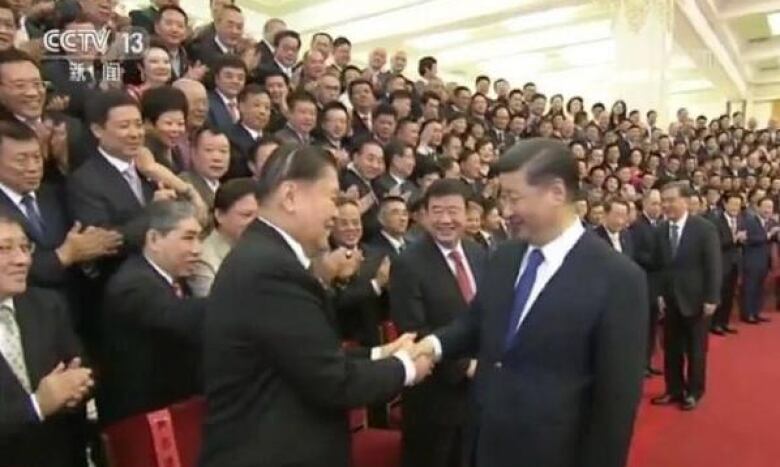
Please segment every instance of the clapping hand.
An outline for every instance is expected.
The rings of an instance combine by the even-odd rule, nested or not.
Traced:
[[[381,358],[387,358],[399,351],[405,351],[411,355],[411,351],[414,346],[414,341],[417,335],[416,333],[405,333],[395,340],[381,347]]]

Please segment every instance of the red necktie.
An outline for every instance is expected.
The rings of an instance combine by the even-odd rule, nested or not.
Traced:
[[[470,303],[475,294],[461,255],[458,251],[454,250],[449,253],[449,258],[455,263],[456,277],[457,284],[466,303]]]

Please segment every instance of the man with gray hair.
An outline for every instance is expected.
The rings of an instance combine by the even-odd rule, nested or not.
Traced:
[[[133,415],[158,409],[197,394],[201,393],[200,356],[202,321],[205,309],[205,298],[191,298],[184,278],[192,274],[201,250],[201,227],[197,219],[195,206],[183,201],[159,201],[149,205],[145,212],[146,228],[142,252],[128,258],[108,283],[103,300],[101,326],[103,339],[99,355],[102,373],[101,384],[97,399],[101,422],[111,423]]]

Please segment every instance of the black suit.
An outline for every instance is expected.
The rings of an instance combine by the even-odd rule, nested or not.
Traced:
[[[390,191],[398,185],[398,182],[387,172],[374,180],[372,183],[374,190],[380,200],[386,196]],[[400,187],[400,195],[403,196],[410,192],[409,199],[413,199],[418,195],[419,190],[415,184],[408,180],[404,180]]]
[[[509,346],[505,346],[510,311],[513,307],[515,282],[528,245],[514,241],[503,244],[492,256],[480,289],[469,311],[459,315],[451,325],[437,332],[445,358],[478,357],[479,362],[474,383],[475,427],[469,453],[475,467],[621,467],[625,465],[637,406],[641,394],[647,334],[646,284],[641,270],[623,255],[618,254],[592,233],[585,232],[569,252],[555,275],[543,288]]]
[[[689,215],[679,236],[679,246],[673,255],[670,237],[670,222],[664,222],[656,231],[657,256],[662,268],[660,295],[666,303],[664,326],[664,358],[667,393],[677,398],[688,395],[698,398],[704,394],[706,374],[706,357],[709,319],[703,315],[703,304],[719,304],[722,277],[719,239],[715,227],[702,217]],[[687,359],[688,364],[687,381],[682,363]]]
[[[375,251],[379,252],[382,256],[386,256],[393,260],[401,253],[380,231],[367,243],[367,247]],[[408,245],[408,240],[404,237],[404,242],[401,248],[403,251]]]
[[[634,249],[633,240],[628,230],[622,230],[619,234],[619,238],[621,246],[621,253],[633,259],[635,254]],[[601,225],[594,229],[594,233],[604,240],[610,247],[614,249],[614,246],[605,226]]]
[[[403,414],[403,466],[408,467],[455,467],[463,465],[462,453],[463,431],[467,419],[468,393],[470,386],[466,373],[469,363],[467,359],[440,362],[428,380],[404,392],[402,400]],[[423,239],[407,248],[392,264],[390,286],[391,316],[401,332],[417,332],[420,337],[448,324],[458,315],[468,313],[469,304],[465,300],[447,260],[431,236],[427,234]],[[486,263],[486,253],[473,242],[464,240],[462,244],[464,253],[475,282],[479,285]]]
[[[100,354],[102,371],[98,393],[98,407],[102,424],[109,424],[133,415],[159,409],[203,392],[200,380],[202,325],[206,302],[204,298],[179,298],[170,283],[141,255],[133,255],[127,259],[107,284],[103,299]]]
[[[215,40],[215,36],[211,34],[207,34],[189,44],[188,53],[193,62],[199,61],[211,68],[226,54],[218,45]]]
[[[85,467],[85,440],[83,411],[72,411],[64,410],[40,422],[30,400],[30,396],[19,382],[4,358],[0,355],[0,441],[1,465],[6,466],[55,467]],[[16,318],[22,340],[25,362],[32,389],[36,389],[42,378],[48,374],[61,362],[67,363],[75,357],[83,355],[72,327],[65,302],[56,294],[42,289],[30,288],[24,293],[13,298]]]
[[[280,234],[261,220],[252,223],[223,263],[213,286],[205,324],[205,378],[208,407],[201,461],[203,467],[256,466],[347,467],[349,454],[349,436],[346,409],[389,400],[403,388],[404,366],[395,358],[369,362],[366,349],[344,350],[335,331],[335,316],[330,304],[329,295],[319,282],[301,263]]]
[[[629,230],[631,234],[635,250],[634,261],[645,271],[648,285],[649,317],[649,326],[647,360],[647,366],[651,367],[651,360],[655,349],[657,325],[660,315],[658,301],[660,282],[660,264],[656,257],[656,227],[643,212],[631,226]]]
[[[382,290],[378,295],[371,282],[374,278],[385,256],[381,251],[370,248],[363,248],[364,260],[357,272],[350,280],[342,284],[337,284],[334,288],[334,305],[338,317],[339,329],[344,339],[353,339],[362,345],[368,347],[376,346],[381,344],[380,324],[387,316],[387,298]]]
[[[129,15],[132,27],[133,26],[141,28],[145,30],[152,36],[155,32],[154,24],[156,16],[158,15],[158,10],[155,8],[150,6],[148,8],[130,11]]]
[[[236,123],[233,116],[227,106],[225,102],[216,91],[209,91],[208,96],[208,104],[209,108],[207,116],[207,120],[208,124],[219,129],[224,133],[228,134]],[[236,106],[238,105],[237,99],[236,101]],[[235,110],[238,111],[238,106]]]
[[[101,154],[95,151],[81,167],[71,174],[68,180],[67,194],[70,217],[86,226],[97,226],[114,229],[123,234],[125,251],[139,247],[145,230],[139,221],[144,206],[139,202],[123,175]],[[99,261],[99,269],[105,278],[118,268],[123,255]],[[155,186],[139,173],[145,202],[147,204],[153,200]]]
[[[244,177],[251,177],[252,175],[249,169],[248,162],[253,155],[250,152],[256,140],[239,121],[232,126],[228,135],[231,145],[231,152],[229,168],[222,180],[225,181],[235,178]]]
[[[363,239],[370,239],[380,231],[380,225],[378,220],[379,206],[379,198],[374,190],[371,182],[367,181],[362,177],[353,169],[347,169],[340,174],[340,189],[345,192],[353,186],[357,186],[360,199],[369,194],[373,196],[374,202],[371,206],[361,217],[363,228]]]
[[[711,213],[707,218],[714,224],[718,232],[720,244],[723,276],[719,306],[712,318],[711,326],[715,328],[728,327],[731,313],[733,307],[735,291],[740,270],[742,248],[740,243],[735,240],[725,212],[717,211]],[[744,218],[740,215],[735,219],[737,232],[745,230]]]

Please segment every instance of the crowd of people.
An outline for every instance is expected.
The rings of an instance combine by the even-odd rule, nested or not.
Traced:
[[[466,466],[464,450],[480,465],[624,465],[642,379],[664,374],[667,391],[652,401],[694,411],[706,391],[707,339],[733,335],[732,310],[748,325],[765,323],[764,289],[780,227],[780,132],[774,119],[764,127],[741,114],[693,117],[684,109],[663,129],[654,110],[587,102],[580,96],[545,95],[537,86],[480,76],[472,83],[445,83],[438,75],[436,57],[426,56],[410,71],[405,51],[372,50],[365,68],[354,65],[349,38],[318,32],[306,46],[294,26],[276,18],[266,21],[259,43],[244,36],[244,12],[230,0],[211,0],[212,22],[195,29],[176,0],[153,0],[151,7],[118,17],[110,0],[0,1],[0,361],[0,465],[81,467],[102,461],[93,430],[203,394],[208,401],[201,465],[347,465],[347,409],[366,405],[372,427],[401,427],[404,466]],[[40,36],[48,29],[110,32],[117,43],[135,27],[152,37],[139,57],[121,58],[121,81],[109,80],[107,57],[92,49],[43,51]],[[512,309],[476,324],[476,310]],[[663,371],[651,365],[663,330]],[[471,392],[478,394],[480,434],[475,434]],[[524,463],[511,462],[510,447],[523,450]],[[389,401],[400,393],[400,421]],[[446,333],[425,337],[455,322]],[[523,242],[539,248],[512,250]],[[511,401],[503,413],[493,405]]]

